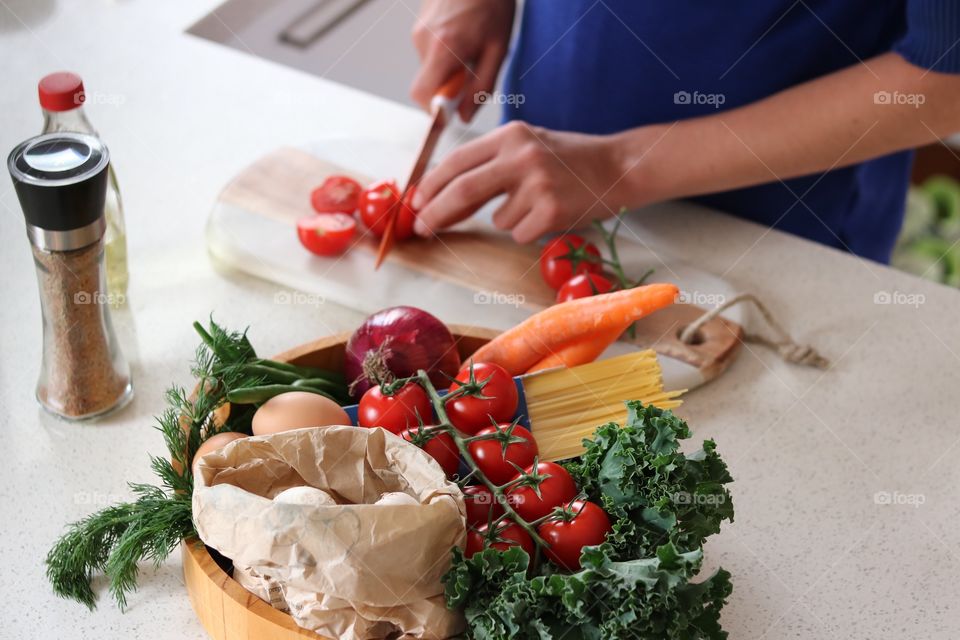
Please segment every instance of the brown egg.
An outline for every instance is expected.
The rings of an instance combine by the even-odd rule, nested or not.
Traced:
[[[196,463],[202,456],[206,454],[222,448],[231,442],[235,440],[247,437],[245,434],[234,432],[223,432],[210,437],[199,446],[193,460],[194,472],[195,472]]]
[[[252,428],[254,435],[263,435],[301,428],[336,425],[351,425],[350,420],[345,411],[335,402],[323,396],[308,392],[289,392],[275,396],[263,404],[255,413],[252,420]]]

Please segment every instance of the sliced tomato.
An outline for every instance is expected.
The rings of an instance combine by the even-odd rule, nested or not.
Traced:
[[[311,204],[317,213],[346,213],[351,214],[358,209],[360,195],[363,190],[362,186],[356,181],[349,177],[341,175],[334,175],[325,179],[321,185],[311,192]]]
[[[356,222],[352,216],[344,213],[327,213],[306,216],[298,220],[297,227],[298,238],[303,246],[316,255],[325,256],[334,256],[343,253],[349,246],[356,232]]]
[[[613,288],[613,283],[603,275],[594,273],[583,273],[574,276],[562,285],[557,293],[556,302],[560,303],[572,300],[610,292]]]
[[[602,269],[602,259],[599,251],[596,246],[588,242],[581,236],[573,234],[565,234],[549,241],[542,249],[539,264],[541,274],[545,282],[552,288],[556,290],[575,275],[583,273],[600,273]]]

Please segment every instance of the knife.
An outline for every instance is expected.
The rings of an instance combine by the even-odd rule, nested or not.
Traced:
[[[459,104],[466,77],[466,68],[461,68],[444,83],[431,100],[430,107],[432,122],[420,149],[408,180],[397,203],[388,213],[388,221],[378,249],[375,265],[375,270],[379,268],[394,243],[397,218],[411,188],[417,185],[425,173],[441,134],[453,117]]]

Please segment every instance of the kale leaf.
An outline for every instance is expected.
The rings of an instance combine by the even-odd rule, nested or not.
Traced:
[[[590,500],[604,506],[614,527],[604,544],[583,549],[581,572],[562,574],[545,561],[529,572],[529,556],[517,546],[502,552],[491,548],[467,559],[455,548],[452,568],[444,578],[448,607],[463,609],[468,625],[467,636],[479,640],[527,639],[532,640],[706,639],[719,640],[728,637],[719,625],[720,611],[732,590],[729,573],[722,569],[695,583],[690,580],[699,572],[703,558],[702,541],[719,530],[722,520],[733,520],[733,504],[725,485],[732,480],[712,441],[706,440],[701,449],[689,455],[680,452],[680,441],[691,436],[687,424],[669,411],[629,401],[626,425],[612,423],[599,427],[580,458],[564,464]]]

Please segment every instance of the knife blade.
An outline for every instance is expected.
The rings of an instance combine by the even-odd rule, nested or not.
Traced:
[[[442,133],[451,120],[459,104],[466,77],[466,68],[461,68],[437,91],[431,102],[432,121],[418,153],[407,182],[398,201],[388,213],[387,224],[378,249],[375,264],[375,271],[379,268],[394,244],[396,223],[402,207],[412,187],[416,186],[424,175]]]

